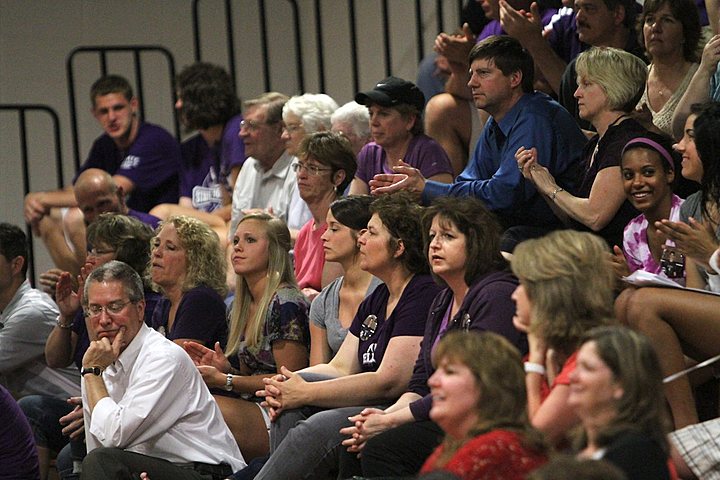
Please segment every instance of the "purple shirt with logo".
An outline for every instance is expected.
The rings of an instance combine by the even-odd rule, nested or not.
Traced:
[[[354,319],[349,329],[350,333],[359,338],[358,356],[362,372],[374,372],[379,368],[390,340],[396,336],[423,336],[428,312],[435,296],[441,289],[437,286],[429,275],[418,274],[414,276],[405,288],[397,304],[389,318],[385,318],[387,303],[389,296],[389,291],[385,284],[379,285],[372,294],[362,302]],[[364,326],[371,314],[375,316],[374,328],[369,329]]]
[[[178,172],[180,164],[180,146],[174,137],[161,127],[147,123],[141,123],[138,128],[137,137],[128,150],[120,150],[111,137],[104,133],[95,141],[86,160],[77,175],[90,168],[99,168],[113,175],[120,175],[126,177],[134,183],[134,189],[126,197],[128,207],[146,213],[153,207],[162,203],[178,203]]]
[[[221,140],[217,145],[209,146],[201,134],[196,135],[184,142],[181,147],[182,155],[182,163],[180,173],[180,196],[191,198],[193,207],[199,210],[210,212],[222,206],[222,188],[228,192],[228,196],[232,196],[232,190],[229,183],[229,178],[232,168],[242,165],[246,158],[243,141],[238,134],[243,116],[238,114],[230,119],[225,125]]]

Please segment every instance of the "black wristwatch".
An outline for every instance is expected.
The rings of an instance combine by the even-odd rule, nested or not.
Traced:
[[[93,366],[95,367],[82,367],[81,371],[81,375],[84,376],[87,374],[92,374],[96,376],[100,376],[102,374],[103,370],[102,368],[98,366]]]

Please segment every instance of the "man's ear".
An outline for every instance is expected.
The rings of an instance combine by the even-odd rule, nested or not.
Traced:
[[[517,71],[511,73],[509,77],[510,79],[510,83],[512,88],[516,88],[522,85],[523,75],[522,71],[520,70],[515,70]]]
[[[139,106],[139,102],[137,98],[138,97],[132,97],[132,98],[129,103],[133,114],[137,113],[138,108]]]
[[[20,274],[20,272],[22,272],[23,267],[25,264],[25,258],[21,256],[17,256],[10,261],[11,270],[12,276]]]

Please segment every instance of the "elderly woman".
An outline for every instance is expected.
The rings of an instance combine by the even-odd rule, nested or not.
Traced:
[[[292,165],[297,177],[298,192],[307,205],[313,217],[299,231],[294,248],[295,274],[299,286],[310,299],[315,298],[321,289],[340,274],[339,268],[326,264],[321,239],[328,227],[326,219],[331,203],[342,195],[355,173],[356,161],[348,140],[340,134],[329,132],[317,132],[303,139],[298,150],[299,160]]]
[[[307,93],[302,95],[291,97],[285,104],[282,111],[283,127],[282,139],[286,141],[286,148],[289,154],[297,156],[302,141],[306,136],[319,131],[330,130],[331,124],[330,119],[332,114],[338,107],[337,103],[329,96],[325,94],[315,94]]]
[[[314,475],[323,479],[338,466],[336,456],[344,438],[338,430],[348,424],[348,417],[359,413],[365,406],[390,403],[396,400],[404,390],[411,375],[413,362],[417,355],[429,306],[438,289],[427,273],[420,237],[416,234],[421,230],[420,208],[404,196],[384,196],[376,200],[371,207],[373,214],[360,240],[361,268],[385,281],[361,304],[340,350],[330,362],[296,372],[283,368],[281,376],[265,380],[266,386],[263,392],[275,418],[271,433],[271,456],[256,479],[299,479]]]
[[[583,458],[602,459],[620,468],[629,479],[646,480],[667,480],[671,478],[668,468],[669,447],[667,437],[667,423],[664,399],[662,393],[662,377],[657,354],[647,338],[624,327],[600,327],[592,330],[585,335],[577,356],[577,367],[570,375],[570,393],[568,397],[568,404],[581,421],[583,427],[579,456]]]
[[[262,379],[278,373],[280,366],[295,369],[307,367],[309,335],[306,300],[295,284],[289,252],[291,246],[289,230],[283,221],[264,213],[245,215],[239,223],[233,239],[232,265],[237,276],[236,291],[230,314],[230,331],[227,348],[223,351],[217,342],[213,350],[195,342],[188,342],[183,345],[198,367],[207,385],[212,388],[222,388],[239,396],[215,396],[216,400],[244,458],[249,460],[267,454],[269,447],[268,431],[270,420],[268,413],[254,393],[263,387]]]
[[[385,410],[365,409],[353,419],[354,425],[341,431],[352,438],[344,442],[352,452],[361,451],[362,474],[366,477],[391,475],[402,476],[416,474],[427,457],[439,443],[442,433],[437,424],[429,419],[433,400],[427,385],[429,377],[435,370],[431,354],[444,334],[454,330],[468,330],[489,331],[503,336],[524,354],[528,352],[526,336],[513,326],[514,307],[511,296],[518,283],[500,253],[500,226],[494,217],[479,200],[472,198],[438,198],[425,213],[424,228],[426,253],[433,275],[438,283],[446,287],[434,300],[427,318],[424,337],[411,380],[406,391],[395,404]],[[351,468],[352,459],[345,459],[345,468]],[[352,472],[344,471],[341,476],[347,477]]]
[[[426,461],[420,472],[443,471],[451,473],[461,480],[478,480],[496,478],[507,480],[524,480],[528,473],[547,462],[547,448],[540,433],[531,427],[527,418],[524,375],[520,353],[505,338],[489,332],[479,333],[452,332],[440,341],[433,355],[436,370],[428,381],[433,398],[430,416],[445,432],[445,439]]]
[[[720,219],[717,214],[720,203],[720,168],[717,161],[720,156],[720,146],[717,141],[720,124],[720,103],[711,103],[701,106],[695,106],[686,123],[684,137],[674,148],[683,155],[682,176],[701,182],[701,191],[688,197],[680,209],[680,221],[663,220],[654,224],[660,232],[675,243],[676,249],[685,256],[686,286],[720,292],[720,267],[712,265],[711,258],[720,243]],[[720,325],[717,313],[720,308],[720,297],[687,290],[640,288],[628,300],[626,317],[631,327],[647,335],[660,354],[660,364],[664,375],[668,376],[686,368],[685,354],[698,361],[720,354]],[[698,419],[689,379],[684,375],[665,384],[665,394],[673,416],[674,426],[678,428],[697,423]]]
[[[310,365],[329,363],[339,350],[361,302],[381,283],[377,278],[360,267],[360,254],[358,238],[362,230],[366,228],[371,217],[370,208],[373,198],[369,196],[349,196],[338,199],[331,204],[327,216],[327,228],[321,237],[326,262],[338,262],[344,274],[325,287],[313,301],[310,310],[310,332],[311,338]]]
[[[526,179],[533,182],[559,217],[567,220],[569,225],[591,230],[603,237],[611,246],[622,244],[623,230],[628,221],[636,216],[637,212],[627,200],[624,192],[620,166],[621,154],[623,148],[631,138],[642,136],[647,130],[630,116],[646,82],[646,66],[639,58],[623,50],[601,47],[584,52],[577,58],[578,87],[575,93],[581,118],[590,121],[597,131],[585,147],[583,154],[584,174],[577,192],[569,192],[560,187],[547,169],[538,163],[535,149],[530,146],[521,147],[516,154],[518,165]]]
[[[352,100],[338,108],[331,116],[331,131],[343,134],[347,137],[351,144],[353,152],[357,156],[364,146],[371,141],[369,121],[370,120],[367,107],[363,106]]]
[[[693,0],[646,0],[638,23],[642,26],[640,40],[651,62],[648,68],[647,82],[643,95],[638,104],[638,108],[646,108],[652,115],[653,124],[666,134],[672,135],[672,117],[677,106],[699,66],[698,49],[701,37],[701,29],[697,8]]]
[[[393,173],[393,167],[404,163],[420,170],[425,178],[446,183],[452,182],[452,169],[447,155],[441,146],[431,138],[423,134],[422,113],[425,101],[423,94],[413,83],[396,77],[388,77],[377,84],[373,90],[358,93],[354,99],[358,103],[367,106],[370,116],[370,130],[374,141],[366,145],[358,155],[358,170],[350,188],[350,194],[369,194],[369,182],[377,173]]]
[[[79,286],[78,293],[72,292],[73,284],[70,274],[66,272],[60,275],[56,288],[56,298],[60,311],[58,322],[46,341],[45,356],[48,366],[55,368],[67,367],[74,361],[79,370],[82,366],[82,358],[89,345],[84,313],[81,308],[81,294],[84,280],[93,269],[112,260],[118,260],[126,263],[141,274],[145,271],[150,257],[150,243],[153,233],[150,227],[134,218],[123,215],[108,213],[99,216],[97,220],[88,226],[87,235],[88,244],[93,246],[87,255],[85,264],[78,279]],[[72,439],[82,439],[82,420],[70,426],[63,432],[63,428],[83,417],[81,409],[71,415],[74,405],[45,395],[25,397],[19,403],[30,420],[36,437],[42,474],[46,476],[51,452],[59,452]],[[161,296],[151,290],[148,281],[145,287],[145,296],[147,304],[145,312],[145,322],[150,325],[152,310]],[[66,468],[64,460],[59,460],[58,468]],[[64,459],[69,458],[69,450],[59,458]],[[57,420],[67,414],[62,421],[62,426]]]
[[[513,320],[517,328],[528,332],[529,354],[525,365],[529,415],[533,425],[545,434],[552,444],[556,444],[565,439],[568,431],[580,421],[572,412],[568,412],[569,376],[574,369],[581,338],[591,328],[611,322],[613,314],[613,290],[615,278],[608,256],[607,245],[598,237],[590,233],[560,230],[539,239],[529,240],[518,245],[512,260],[512,268],[520,283],[513,295],[516,305],[516,313]]]
[[[207,346],[213,346],[218,340],[224,347],[227,337],[227,328],[224,298],[227,292],[225,281],[226,262],[216,234],[204,223],[188,216],[173,216],[162,223],[151,243],[152,247],[150,269],[150,274],[153,284],[163,293],[163,298],[156,307],[152,319],[152,327],[182,346],[184,342],[192,340]]]

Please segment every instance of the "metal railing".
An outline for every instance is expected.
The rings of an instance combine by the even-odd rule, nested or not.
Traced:
[[[5,111],[16,112],[18,117],[18,135],[20,147],[20,155],[22,174],[23,194],[23,198],[31,191],[30,185],[27,116],[29,112],[39,112],[48,114],[52,122],[53,139],[55,148],[55,158],[56,178],[57,188],[61,189],[64,187],[62,153],[59,118],[57,112],[49,106],[38,104],[0,104],[0,111]],[[31,273],[30,279],[34,286],[34,281],[37,277],[37,272],[35,272],[35,260],[34,249],[32,239],[33,238],[30,226],[26,224],[26,233],[28,240],[28,269]]]
[[[304,69],[303,34],[300,19],[300,9],[297,0],[286,0],[292,11],[291,34],[286,37],[293,39],[296,54],[296,79],[300,92],[306,92],[306,86]],[[264,91],[273,90],[269,61],[270,55],[268,32],[267,0],[257,0],[260,25],[260,46],[261,54],[258,60],[262,62],[261,68],[263,79]],[[359,2],[355,0],[346,0],[348,15],[348,31],[351,53],[351,67],[353,91],[359,91],[360,67],[358,57],[358,32],[357,7]],[[319,91],[326,92],[327,74],[325,66],[325,43],[323,38],[322,25],[323,16],[321,0],[314,0],[312,13],[314,18],[318,77]],[[248,0],[224,0],[225,30],[226,47],[228,56],[227,64],[237,91],[236,55],[233,16],[233,4]],[[393,61],[391,40],[389,0],[381,0],[381,17],[385,76],[393,74]],[[429,4],[430,0],[413,0],[417,63],[425,56],[424,29],[422,15],[422,6]],[[202,33],[200,27],[200,5],[203,0],[193,0],[192,8],[193,26],[193,42],[196,61],[203,61],[202,45]],[[434,33],[446,30],[455,30],[458,25],[446,26],[443,5],[448,2],[434,0],[436,24]],[[463,4],[462,0],[456,0],[457,12],[460,19]]]

